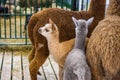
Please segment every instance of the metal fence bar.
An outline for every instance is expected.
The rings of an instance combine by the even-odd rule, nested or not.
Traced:
[[[12,29],[11,22],[11,18],[9,19],[10,27],[10,38],[12,38]],[[11,15],[11,14],[10,13],[10,15]]]
[[[14,4],[7,3],[1,0],[0,1],[0,7],[1,5],[4,9],[5,10],[1,13],[0,14],[0,45],[8,44],[12,45],[11,44],[23,44],[25,45],[30,44],[28,37],[28,36],[27,32],[25,32],[27,28],[27,18],[33,14],[37,11],[39,10],[43,10],[44,8],[48,8],[48,7],[52,8],[54,7],[58,8],[62,8],[66,10],[74,10],[74,11],[78,10],[78,2],[75,1],[82,1],[81,10],[83,10],[83,6],[84,0],[45,0],[46,2],[47,3],[43,3],[43,0],[35,0],[34,4],[33,1],[34,0],[19,0],[20,1],[19,6],[16,5],[17,1],[17,0],[13,0],[15,1]],[[11,10],[13,5],[14,6],[14,10],[13,8],[14,13],[9,13],[10,11],[8,10],[7,14],[6,11],[5,7],[9,7]],[[89,0],[87,0],[86,4],[88,5],[88,1]],[[86,9],[87,11],[88,7],[87,5]],[[16,43],[14,43],[14,40],[16,40]],[[12,41],[9,43],[6,41]],[[9,2],[12,0],[8,0]],[[24,5],[23,3],[24,1]],[[21,42],[22,39],[22,43]],[[5,40],[6,42],[4,42]],[[30,2],[27,2],[28,1]],[[9,6],[6,6],[7,5]]]
[[[84,2],[84,0],[81,0],[81,10],[83,10]]]
[[[7,35],[6,34],[6,21],[4,16],[4,29],[5,39]]]
[[[86,12],[88,9],[88,0],[86,2]]]
[[[76,1],[78,0],[72,0],[72,1],[71,5],[72,3],[71,10],[76,11],[77,10]]]
[[[15,31],[14,36],[15,34],[15,38],[17,38],[17,34],[15,33],[17,33],[16,24],[16,14],[14,17],[15,26],[14,24]],[[16,12],[16,6],[15,8],[15,14]]]
[[[20,13],[20,38],[22,38],[22,17]],[[21,13],[21,9],[20,7],[20,11]]]
[[[1,27],[1,18],[0,20],[0,39],[2,34],[1,33],[2,32]]]

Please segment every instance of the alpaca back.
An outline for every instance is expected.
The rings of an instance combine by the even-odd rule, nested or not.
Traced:
[[[66,62],[64,68],[65,66],[64,71],[64,73],[63,80],[90,80],[91,78],[91,74],[89,66],[87,65],[86,58],[84,54],[85,54],[83,50],[77,49],[72,49],[72,50],[68,55],[66,59]]]

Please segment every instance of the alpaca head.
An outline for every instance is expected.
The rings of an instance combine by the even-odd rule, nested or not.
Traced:
[[[81,19],[77,20],[76,18],[72,17],[72,19],[75,25],[76,29],[76,33],[80,32],[84,32],[87,36],[88,31],[88,27],[92,22],[94,18],[93,17],[87,20],[87,21],[83,19]]]
[[[50,38],[48,37],[54,36],[58,34],[58,29],[55,23],[50,19],[49,18],[49,23],[44,26],[39,28],[38,31],[40,34],[47,38]]]

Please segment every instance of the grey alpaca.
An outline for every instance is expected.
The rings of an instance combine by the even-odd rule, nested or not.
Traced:
[[[64,71],[63,80],[91,80],[91,74],[90,69],[87,63],[85,53],[85,39],[87,35],[88,31],[88,26],[92,23],[93,19],[94,18],[90,18],[88,21],[81,19],[77,20],[73,17],[72,17],[74,24],[75,22],[76,30],[75,28],[76,32],[75,43],[73,48],[69,53],[67,57],[65,62]]]

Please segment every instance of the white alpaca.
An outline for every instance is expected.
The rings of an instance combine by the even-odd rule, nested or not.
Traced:
[[[57,27],[55,23],[50,19],[49,18],[49,23],[44,26],[40,28],[39,28],[38,32],[45,37],[46,37],[48,43],[48,47],[51,55],[53,56],[54,60],[58,63],[59,67],[59,76],[62,76],[60,77],[61,79],[59,80],[62,80],[63,69],[65,61],[65,59],[67,55],[73,47],[74,45],[74,41],[76,40],[73,39],[66,41],[60,43],[59,40],[59,32]]]
[[[73,49],[69,52],[67,57],[65,61],[65,65],[64,70],[63,80],[91,80],[91,74],[90,69],[87,63],[85,53],[85,39],[87,35],[88,31],[88,26],[92,23],[93,19],[94,18],[91,18],[87,21],[82,19],[76,20],[73,16],[72,18],[75,24],[76,28],[75,30],[76,30],[75,44]]]

